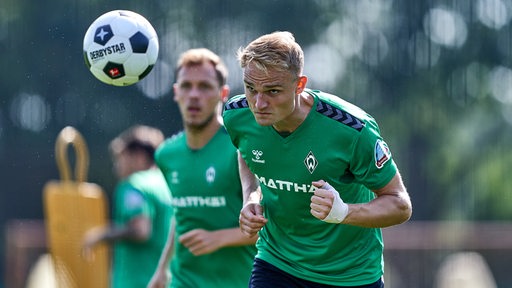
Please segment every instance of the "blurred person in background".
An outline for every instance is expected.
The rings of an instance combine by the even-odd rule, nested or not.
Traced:
[[[253,260],[256,250],[254,244],[258,235],[249,238],[243,235],[238,225],[238,219],[243,200],[238,168],[237,154],[221,122],[220,111],[229,94],[229,88],[226,83],[228,70],[219,56],[204,47],[185,51],[178,60],[174,87],[174,100],[178,105],[182,119],[184,130],[167,139],[158,149],[155,156],[157,165],[164,173],[172,194],[175,217],[175,237],[171,231],[166,248],[162,253],[162,257],[149,288],[164,287],[169,280],[164,270],[171,255],[171,287],[176,288],[189,287],[228,288],[247,287]]]
[[[113,160],[115,172],[119,180],[113,195],[113,223],[108,227],[98,227],[87,232],[84,241],[84,252],[86,257],[90,257],[94,246],[101,243],[105,243],[113,246],[111,288],[136,288],[145,287],[155,270],[170,229],[170,223],[173,213],[171,203],[170,191],[160,170],[155,166],[154,157],[155,150],[164,140],[163,133],[157,128],[141,125],[136,125],[122,132],[119,136],[112,140],[109,147]],[[171,267],[166,267],[168,272]]]
[[[306,89],[307,77],[302,74],[305,54],[290,32],[277,32],[262,36],[239,50],[238,56],[243,72],[245,95],[234,96],[226,104],[223,114],[225,126],[240,155],[241,180],[244,185],[244,205],[240,215],[240,227],[249,238],[259,234],[258,253],[255,259],[249,287],[255,288],[280,287],[383,287],[383,241],[380,228],[398,224],[408,220],[412,212],[410,199],[388,147],[381,137],[376,121],[361,109],[335,96],[316,90]]]

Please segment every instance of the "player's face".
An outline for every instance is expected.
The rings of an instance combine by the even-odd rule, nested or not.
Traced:
[[[139,167],[141,161],[137,161],[137,153],[130,153],[127,149],[118,154],[114,155],[113,160],[114,167],[114,171],[116,175],[119,179],[123,179],[127,177],[136,171],[146,169],[143,167]]]
[[[226,87],[221,87],[218,80],[215,70],[212,64],[208,63],[202,63],[204,64],[185,67],[181,68],[177,76],[177,81],[174,85],[175,99],[179,107],[185,127],[193,129],[201,129],[209,124],[217,115],[216,109],[223,96]]]
[[[127,165],[127,164],[129,160],[128,153],[124,152],[121,152],[113,157],[114,171],[114,172],[119,179],[123,179],[129,175],[129,171]]]
[[[299,94],[303,91],[307,78],[303,76],[299,77],[290,73],[268,68],[266,72],[258,68],[250,62],[244,69],[245,94],[252,112],[258,124],[265,126],[272,125],[278,131],[293,131],[302,121],[298,105],[299,103]]]

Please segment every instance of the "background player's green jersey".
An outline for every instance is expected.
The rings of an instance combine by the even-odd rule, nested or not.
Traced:
[[[310,199],[315,188],[310,182],[322,179],[329,182],[340,194],[345,203],[363,203],[371,201],[375,196],[371,189],[383,188],[393,177],[397,170],[387,146],[380,136],[379,128],[373,118],[357,107],[333,95],[309,89],[305,91],[315,98],[313,107],[304,122],[290,135],[283,136],[276,132],[272,126],[261,126],[254,119],[244,95],[235,96],[226,103],[223,114],[225,126],[231,137],[233,143],[239,150],[250,169],[259,179],[263,197],[264,216],[269,220],[260,232],[257,244],[258,252],[257,256],[286,272],[300,278],[315,282],[333,285],[354,286],[372,283],[383,275],[383,243],[381,230],[338,224],[325,223],[310,214]]]
[[[160,170],[156,169],[150,169],[132,174],[117,185],[114,195],[114,211],[113,218],[114,224],[125,225],[135,217],[143,215],[152,220],[152,230],[150,238],[146,241],[141,242],[124,240],[114,244],[112,287],[125,288],[131,287],[135,288],[146,287],[156,269],[161,253],[167,240],[172,212],[171,201],[169,189]]]
[[[209,231],[230,228],[238,227],[239,213],[242,207],[243,199],[238,169],[237,154],[223,126],[209,142],[206,146],[198,150],[192,150],[187,146],[185,134],[182,132],[166,140],[157,150],[155,156],[157,164],[164,173],[172,194],[176,225],[175,252],[171,261],[172,281],[171,287],[182,287],[235,288],[247,287],[256,250],[255,245],[232,247],[225,247],[207,255],[195,256],[177,240],[182,234],[194,229],[201,228]]]

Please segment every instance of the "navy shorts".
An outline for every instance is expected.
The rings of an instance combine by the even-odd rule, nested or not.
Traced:
[[[334,286],[316,283],[295,277],[281,270],[267,262],[255,257],[249,285],[249,288],[322,288],[384,288],[384,282],[380,279],[371,284],[359,286]]]

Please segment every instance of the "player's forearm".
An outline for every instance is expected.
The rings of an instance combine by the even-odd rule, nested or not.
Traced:
[[[99,242],[104,242],[111,243],[122,240],[130,239],[134,239],[136,235],[136,234],[133,229],[129,226],[110,226],[110,227],[104,230],[99,240]]]
[[[348,215],[342,223],[365,227],[380,228],[396,225],[405,222],[411,217],[412,211],[412,204],[408,193],[402,181],[400,174],[397,172],[390,182],[382,188],[373,190],[378,197],[368,203],[360,204],[350,204]]]
[[[242,233],[239,227],[234,228],[230,228],[226,229],[218,230],[216,232],[220,238],[222,244],[221,247],[230,247],[237,246],[254,245],[259,237],[256,235],[252,237],[248,237]]]
[[[170,260],[171,260],[173,254],[174,244],[175,229],[174,218],[171,222],[168,235],[167,240],[159,260],[158,267],[158,269],[166,269]]]
[[[407,221],[411,215],[411,210],[410,201],[399,195],[383,195],[368,203],[360,204],[349,204],[349,211],[347,216],[342,223],[358,226],[373,228],[381,228],[396,225]]]
[[[246,163],[240,154],[238,154],[239,171],[243,193],[244,204],[251,199],[253,201],[257,199],[261,199],[259,188],[259,183],[255,175],[251,172]]]

